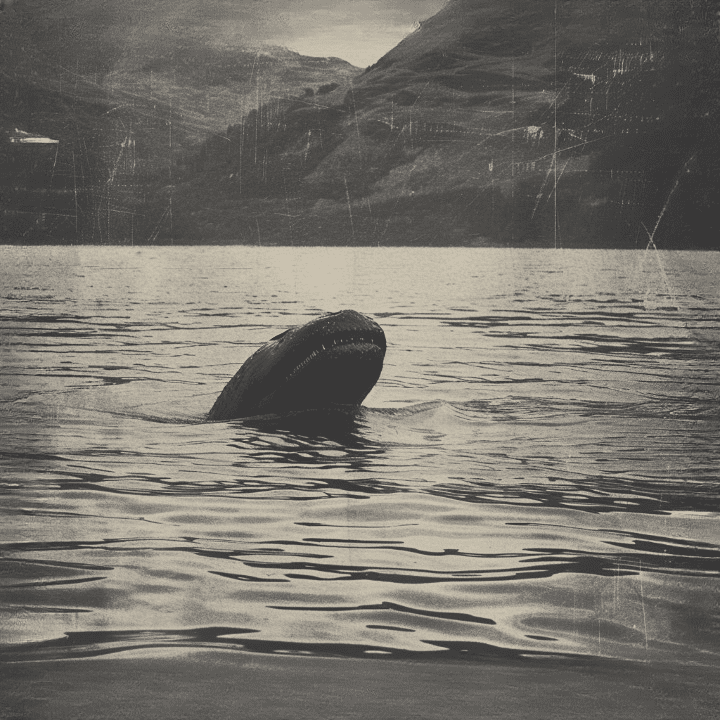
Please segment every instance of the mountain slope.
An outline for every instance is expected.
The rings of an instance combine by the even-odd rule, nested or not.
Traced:
[[[187,187],[186,240],[299,243],[492,244],[581,247],[644,247],[651,240],[664,247],[718,247],[720,158],[718,84],[720,77],[717,8],[715,0],[679,3],[668,0],[453,0],[355,81],[329,93],[269,103],[231,128],[226,148],[209,142],[196,167],[202,180]],[[193,205],[190,196],[200,190],[199,201]]]
[[[360,71],[345,61],[331,58],[308,58],[283,48],[261,47],[242,37],[242,5],[216,0],[198,2],[160,0],[151,4],[134,0],[20,0],[0,13],[0,169],[3,241],[84,242],[121,242],[172,237],[174,226],[171,209],[172,185],[183,176],[186,159],[209,133],[224,133],[229,121],[274,97],[294,96],[304,87],[345,82]],[[7,139],[15,127],[59,140],[56,155],[36,147],[12,146]]]

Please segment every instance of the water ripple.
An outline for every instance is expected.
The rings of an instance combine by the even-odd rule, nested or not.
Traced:
[[[265,653],[481,660],[558,658],[571,664],[592,657],[715,663],[720,640],[717,602],[720,550],[717,541],[719,446],[717,256],[710,254],[655,255],[508,251],[289,251],[255,248],[137,250],[40,248],[5,251],[2,332],[0,543],[6,660],[84,657],[138,648],[213,647]],[[339,307],[358,307],[381,321],[389,341],[385,369],[365,408],[356,413],[302,413],[225,423],[203,422],[216,395],[254,348],[290,325]]]

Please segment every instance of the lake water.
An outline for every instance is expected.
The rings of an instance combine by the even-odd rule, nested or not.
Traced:
[[[270,654],[485,661],[501,658],[597,659],[712,667],[718,663],[720,570],[720,376],[720,253],[476,249],[292,248],[5,248],[0,248],[2,311],[1,481],[2,649],[6,660],[74,659],[135,649],[212,648]],[[355,418],[320,415],[286,421],[206,423],[202,419],[229,378],[257,346],[287,327],[345,307],[373,316],[386,330],[388,349],[382,377]]]

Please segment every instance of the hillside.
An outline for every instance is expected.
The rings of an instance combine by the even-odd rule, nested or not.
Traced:
[[[258,43],[248,17],[241,3],[228,3],[223,0],[153,0],[152,4],[142,0],[16,0],[11,11],[0,15],[3,68],[51,82],[67,91],[79,81],[114,94],[130,101],[135,98],[179,105],[199,129],[214,131],[224,129],[229,121],[272,96],[296,94],[299,88],[335,81],[346,81],[358,74],[359,69],[337,58],[307,58],[287,50]]]
[[[0,185],[3,214],[0,229],[4,242],[115,242],[167,240],[173,235],[172,186],[183,177],[187,159],[211,133],[223,135],[229,123],[272,98],[294,96],[305,88],[346,81],[361,71],[338,58],[308,58],[283,48],[258,46],[250,37],[244,39],[235,22],[243,9],[219,0],[144,3],[137,0],[18,0],[0,12]],[[55,148],[16,146],[7,141],[15,128],[59,140]]]
[[[236,121],[224,140],[210,140],[192,165],[197,175],[177,190],[182,206],[182,242],[252,242],[293,244],[367,244],[494,245],[578,247],[646,247],[651,237],[657,246],[719,248],[720,182],[718,3],[713,0],[679,3],[668,0],[453,0],[353,82],[330,91],[269,102]]]

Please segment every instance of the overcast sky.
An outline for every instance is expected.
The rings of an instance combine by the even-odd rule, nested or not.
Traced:
[[[364,67],[375,62],[413,30],[416,22],[432,16],[445,4],[446,0],[293,0],[289,2],[277,1],[279,21],[277,33],[270,40],[306,55],[329,56],[340,57],[360,67]],[[275,2],[258,0],[259,5],[273,6]]]

